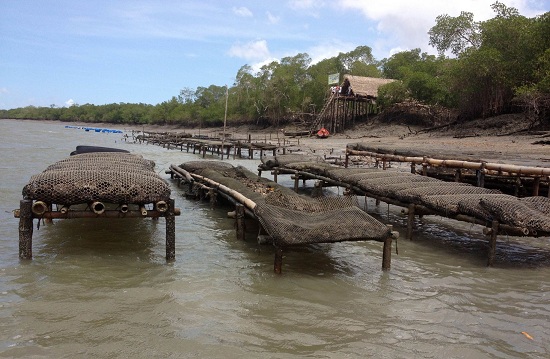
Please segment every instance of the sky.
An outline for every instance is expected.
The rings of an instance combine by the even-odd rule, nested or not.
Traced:
[[[268,1],[256,0],[93,0],[0,0],[0,110],[29,106],[69,106],[73,104],[144,103],[155,105],[176,96],[185,88],[233,85],[238,70],[246,64],[257,70],[268,62],[306,52],[314,63],[354,49],[358,46],[369,46],[376,60],[387,58],[396,52],[419,48],[424,52],[437,54],[429,45],[428,30],[433,26],[438,15],[458,16],[462,10],[473,13],[476,22],[495,17],[490,5],[496,0],[272,0]],[[550,11],[550,0],[499,0],[504,4],[517,8],[522,15],[532,17]]]

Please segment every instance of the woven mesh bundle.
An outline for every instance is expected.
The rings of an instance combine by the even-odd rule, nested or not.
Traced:
[[[284,193],[280,191],[274,191],[265,198],[265,203],[271,205],[299,211],[303,211],[311,213],[322,212],[324,211],[350,207],[359,207],[358,201],[356,196],[332,197],[320,197],[314,198],[293,194]]]
[[[44,171],[31,177],[30,181],[23,189],[23,197],[52,204],[71,205],[96,201],[123,204],[144,204],[170,200],[170,189],[167,183],[153,171],[154,162],[145,160],[140,156],[118,153],[101,152],[76,155],[51,165]]]
[[[550,215],[550,198],[539,196],[534,196],[532,197],[526,197],[521,199],[521,202],[528,206],[529,207],[541,212],[547,215]]]
[[[255,213],[264,228],[274,240],[277,245],[286,246],[328,242],[371,240],[383,241],[390,233],[389,228],[355,206],[317,212],[309,212],[291,209],[284,207],[261,203],[256,206]]]
[[[312,155],[304,154],[286,154],[284,155],[279,155],[267,158],[264,163],[267,166],[271,168],[279,166],[283,167],[291,163],[302,162],[323,162],[323,159],[321,157]]]
[[[493,215],[495,219],[502,223],[504,223],[523,228],[527,228],[533,231],[550,233],[550,216],[540,211],[534,209],[528,206],[518,198],[509,199],[483,198],[480,201],[480,205]]]
[[[75,155],[59,161],[47,167],[46,170],[64,169],[78,167],[82,165],[87,165],[94,166],[92,165],[112,166],[113,169],[117,169],[121,165],[125,165],[148,170],[153,170],[155,166],[154,161],[144,159],[142,156],[127,153],[115,152],[93,152],[91,153],[86,153]]]
[[[476,194],[472,195],[455,195],[459,197],[458,208],[458,213],[467,215],[483,220],[490,221],[494,219],[494,215],[481,206],[480,201],[481,199],[494,198],[510,199],[514,199],[515,197],[509,195],[503,194]]]
[[[330,178],[338,180],[344,182],[348,182],[355,185],[361,180],[366,179],[380,178],[387,177],[391,177],[402,174],[408,174],[405,172],[395,172],[379,169],[374,168],[372,169],[331,169],[327,174]]]
[[[429,177],[409,174],[411,175],[395,176],[391,176],[365,179],[358,181],[358,187],[366,191],[377,195],[386,197],[394,195],[401,190],[426,186],[439,186],[441,182]]]
[[[325,176],[334,166],[326,163],[320,162],[292,162],[294,163],[289,163],[284,167],[291,169],[299,171],[303,171],[318,175]]]
[[[448,182],[439,181],[437,182],[430,183],[423,187],[415,186],[411,186],[411,188],[401,190],[396,192],[395,195],[398,199],[405,202],[422,203],[422,197],[432,195],[445,195],[490,194],[500,193],[499,191],[478,187],[477,187],[462,183]]]
[[[335,179],[342,179],[350,175],[355,175],[365,173],[384,172],[388,172],[381,169],[375,168],[334,168],[329,171],[330,176]]]
[[[209,168],[207,169],[220,170],[226,170],[234,167],[229,163],[220,161],[191,161],[183,163],[179,166],[188,172],[197,173],[203,170]]]

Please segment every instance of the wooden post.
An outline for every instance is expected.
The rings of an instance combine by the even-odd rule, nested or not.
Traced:
[[[407,231],[407,239],[411,240],[413,239],[412,235],[414,223],[415,215],[415,205],[413,204],[409,204],[408,211]]]
[[[32,243],[33,227],[32,200],[25,199],[20,201],[19,240],[19,259],[32,259]]]
[[[299,176],[297,172],[295,172],[294,177],[294,191],[297,192],[298,192],[299,186]]]
[[[277,246],[275,246],[275,252],[274,267],[274,271],[276,274],[280,274],[283,272],[282,271],[283,249],[281,247]]]
[[[236,204],[236,213],[235,217],[236,221],[236,231],[237,239],[245,241],[245,212],[244,205],[240,204]]]
[[[461,169],[456,169],[455,174],[455,182],[461,182],[462,172],[461,174]]]
[[[428,157],[424,156],[422,166],[422,174],[423,176],[427,176],[427,168],[428,164],[427,162],[427,158]]]
[[[521,185],[521,178],[519,174],[516,178],[514,189],[514,195],[517,197],[519,197]]]
[[[494,265],[494,262],[496,250],[496,243],[499,226],[499,222],[497,220],[493,220],[492,223],[490,238],[489,242],[488,257],[488,266],[491,267]]]
[[[485,171],[485,167],[486,163],[484,162],[482,162],[481,167],[478,171],[477,169],[477,186],[480,187],[484,187]]]
[[[166,260],[175,260],[175,211],[174,213],[175,207],[175,200],[170,198],[167,211],[165,215],[166,225]]]
[[[413,162],[411,162],[411,173],[414,174],[416,173],[416,164]]]
[[[536,176],[538,177],[535,177],[533,183],[533,187],[532,196],[537,196],[539,195],[540,183],[540,177]]]
[[[345,158],[344,167],[347,168],[348,168],[349,162],[349,154],[347,150],[347,148],[345,154]]]
[[[391,232],[393,228],[389,224],[390,235],[388,236],[384,239],[383,252],[382,266],[382,270],[389,270],[391,267],[391,260],[392,240],[392,236]]]
[[[215,206],[216,200],[216,193],[214,189],[213,188],[209,188],[208,193],[209,198],[211,207],[212,210]]]
[[[278,169],[274,169],[273,174],[273,178],[274,178],[273,180],[276,184],[278,180]]]

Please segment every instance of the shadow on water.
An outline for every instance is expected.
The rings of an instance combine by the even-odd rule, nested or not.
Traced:
[[[484,227],[436,216],[427,216],[415,219],[412,242],[406,239],[407,225],[407,217],[400,214],[400,208],[390,207],[389,212],[385,204],[378,207],[371,206],[369,213],[382,222],[393,225],[394,229],[400,232],[399,243],[404,245],[406,241],[409,246],[417,247],[416,252],[420,253],[419,260],[425,255],[431,260],[440,256],[451,260],[455,259],[466,262],[473,266],[483,266],[487,265],[489,244],[488,237],[481,233]],[[509,236],[501,233],[497,238],[494,266],[500,268],[529,268],[550,267],[550,242],[548,237],[539,237],[541,238]],[[429,253],[434,253],[432,259]]]
[[[41,224],[39,230],[34,229],[33,248],[34,257],[48,256],[57,257],[86,255],[84,256],[131,257],[146,261],[152,260],[159,254],[164,253],[165,226],[164,219],[159,220],[130,218],[126,219],[82,219],[60,220],[56,221],[52,224]]]

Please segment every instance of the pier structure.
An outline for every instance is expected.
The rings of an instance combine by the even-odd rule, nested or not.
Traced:
[[[166,260],[175,259],[175,216],[180,215],[180,209],[175,207],[175,201],[170,196],[170,187],[154,170],[154,162],[124,151],[99,147],[94,147],[95,152],[79,153],[79,147],[70,157],[52,164],[41,173],[32,176],[29,182],[23,188],[23,198],[20,202],[20,208],[14,211],[14,216],[19,219],[19,258],[24,259],[32,259],[32,249],[33,221],[51,221],[55,219],[100,218],[156,218],[164,217],[166,222]]]
[[[286,153],[287,148],[294,145],[299,144],[299,139],[295,140],[287,139],[282,132],[280,138],[277,132],[277,137],[268,139],[267,136],[260,140],[252,140],[252,136],[248,134],[247,138],[236,139],[230,138],[229,134],[224,137],[221,133],[218,138],[206,136],[200,136],[196,137],[186,133],[154,132],[147,132],[142,134],[135,136],[135,142],[140,143],[157,145],[169,149],[180,149],[180,151],[186,150],[186,152],[201,155],[204,159],[208,153],[214,156],[218,156],[223,160],[224,158],[228,159],[245,158],[254,159],[255,153],[261,158],[265,155],[270,154],[274,155],[279,151]]]
[[[358,202],[356,196],[340,197],[312,198],[300,195],[287,188],[267,179],[258,176],[254,173],[240,166],[236,167],[222,161],[192,161],[177,165],[171,165],[169,172],[172,178],[188,186],[188,193],[193,193],[200,198],[208,198],[213,205],[219,196],[236,207],[232,215],[235,219],[238,238],[245,239],[245,216],[258,221],[261,225],[257,239],[259,243],[272,243],[275,248],[274,271],[281,274],[282,266],[283,252],[293,247],[317,243],[331,243],[347,241],[360,241],[371,240],[383,242],[382,269],[390,269],[392,240],[397,237],[397,232],[373,218],[358,207]]]
[[[401,213],[407,216],[407,227],[406,238],[412,241],[416,216],[433,215],[484,226],[483,233],[489,240],[488,266],[494,265],[497,235],[501,234],[517,236],[544,237],[550,236],[550,198],[539,196],[520,198],[494,190],[458,182],[449,182],[407,171],[398,171],[394,169],[366,168],[345,168],[333,166],[324,162],[320,157],[289,155],[264,158],[258,172],[271,171],[276,182],[278,175],[289,174],[293,176],[295,191],[299,186],[299,181],[316,180],[317,187],[336,186],[344,188],[345,192],[365,197],[365,206],[367,198],[374,198],[377,204],[383,202],[402,207]]]

